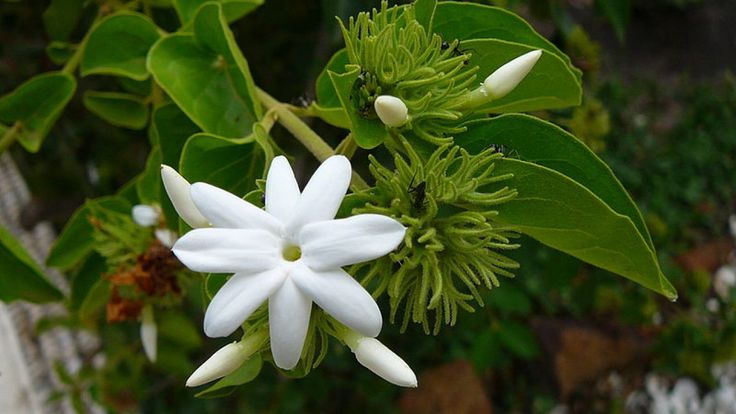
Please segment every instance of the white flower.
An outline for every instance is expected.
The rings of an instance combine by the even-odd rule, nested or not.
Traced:
[[[488,97],[492,99],[499,99],[511,92],[528,74],[542,55],[542,50],[534,50],[518,57],[508,62],[499,68],[486,78],[483,83],[483,87]]]
[[[736,269],[732,266],[728,265],[724,265],[717,270],[714,276],[714,280],[713,284],[715,292],[724,300],[730,298],[730,291],[736,284]]]
[[[406,362],[387,347],[375,338],[362,336],[352,333],[346,339],[346,344],[350,347],[359,363],[380,377],[393,384],[405,387],[417,387],[418,382],[415,374]]]
[[[154,317],[153,310],[151,305],[146,305],[142,310],[140,332],[142,342],[145,354],[151,362],[155,362],[157,357],[157,326]]]
[[[158,224],[160,215],[158,210],[154,207],[149,205],[140,204],[136,205],[132,208],[132,217],[135,223],[143,227],[148,227],[153,226]]]
[[[162,180],[166,191],[175,209],[179,215],[187,224],[193,228],[209,227],[209,221],[201,214],[192,201],[190,194],[190,183],[172,168],[166,165],[162,165],[161,170]]]
[[[380,332],[382,320],[379,308],[369,293],[340,267],[380,257],[397,247],[404,237],[405,229],[400,223],[386,216],[371,214],[358,215],[343,219],[334,219],[351,179],[351,165],[344,156],[332,156],[322,164],[301,193],[287,159],[279,156],[273,160],[267,177],[265,195],[265,211],[228,192],[204,183],[194,183],[190,190],[192,203],[213,227],[191,230],[175,243],[173,251],[183,264],[196,272],[235,273],[214,297],[205,314],[204,330],[209,337],[229,336],[268,298],[271,347],[275,364],[284,369],[292,369],[300,358],[308,326],[313,302],[342,323],[366,336],[374,337]]]
[[[402,127],[408,120],[408,109],[405,103],[400,99],[394,96],[388,95],[381,95],[376,98],[374,102],[374,108],[380,120],[386,125],[393,128]]]

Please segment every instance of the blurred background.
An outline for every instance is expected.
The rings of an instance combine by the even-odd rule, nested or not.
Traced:
[[[289,380],[266,366],[258,378],[222,400],[201,400],[182,385],[184,377],[224,342],[215,340],[197,341],[182,368],[156,366],[138,370],[113,369],[102,383],[92,373],[58,373],[70,393],[86,387],[99,395],[105,386],[105,406],[112,412],[200,413],[217,412],[327,413],[360,412],[439,413],[736,413],[736,290],[734,284],[734,236],[729,229],[729,215],[736,213],[736,73],[736,0],[491,0],[484,3],[505,7],[529,20],[535,29],[554,42],[584,71],[585,93],[581,107],[534,114],[569,129],[609,164],[642,210],[660,256],[662,267],[681,295],[674,304],[645,289],[527,239],[513,255],[522,265],[516,278],[485,294],[486,307],[461,315],[457,326],[444,328],[438,336],[426,336],[419,326],[410,326],[403,336],[396,325],[386,325],[381,338],[418,372],[420,388],[406,391],[391,385],[358,366],[346,348],[332,347],[325,361],[305,378]],[[143,169],[149,145],[146,132],[114,128],[85,110],[78,93],[37,155],[15,148],[10,151],[34,197],[21,216],[27,228],[48,219],[59,229],[83,200],[112,193]],[[356,0],[289,1],[268,0],[256,12],[232,26],[258,85],[280,100],[297,104],[312,99],[315,78],[342,40],[334,16],[346,17],[378,5],[378,1]],[[42,17],[47,0],[0,1],[0,93],[6,93],[33,75],[56,67],[45,52],[49,40]],[[335,144],[340,137],[328,127],[318,123],[314,127]],[[82,36],[93,16],[82,16],[73,40]],[[93,89],[98,79],[80,78],[80,90]],[[275,130],[276,139],[288,146],[286,132]],[[190,312],[195,326],[200,326],[201,311]],[[156,16],[159,23],[177,18],[164,14]]]

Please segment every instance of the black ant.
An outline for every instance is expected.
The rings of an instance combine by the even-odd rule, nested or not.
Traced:
[[[460,47],[454,46],[451,52],[453,57],[457,57],[459,56],[466,55],[469,50],[465,50],[458,48]],[[447,41],[443,41],[440,46],[441,50],[446,50],[450,48],[451,44]],[[466,66],[469,62],[469,59],[465,58],[464,63]]]
[[[303,94],[292,99],[290,103],[295,106],[305,108],[309,106],[313,100],[312,97],[307,94]]]
[[[416,174],[416,172],[409,184],[407,192],[413,196],[412,205],[412,209],[419,211],[423,211],[426,198],[426,181],[421,181],[415,186],[413,185]]]
[[[515,149],[510,149],[507,153],[507,147],[501,144],[489,144],[488,148],[495,152],[499,153],[506,157],[511,156],[517,155],[517,159],[518,158],[518,154]]]

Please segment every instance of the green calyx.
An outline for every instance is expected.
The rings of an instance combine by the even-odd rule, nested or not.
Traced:
[[[439,147],[425,163],[403,138],[399,137],[406,155],[394,155],[395,170],[390,169],[371,158],[371,171],[376,179],[376,188],[365,195],[365,206],[353,209],[353,214],[370,213],[381,214],[393,217],[407,227],[404,243],[394,253],[372,262],[356,265],[350,270],[351,274],[363,277],[362,284],[372,287],[374,297],[387,293],[390,298],[392,323],[403,308],[402,329],[406,329],[410,321],[422,324],[426,333],[430,331],[430,313],[434,314],[433,333],[438,333],[443,323],[453,325],[456,321],[459,308],[473,312],[472,300],[483,306],[483,301],[478,288],[481,284],[489,289],[500,284],[498,276],[513,277],[512,271],[520,266],[500,252],[519,247],[511,241],[519,235],[511,228],[495,224],[494,219],[498,213],[492,207],[515,198],[517,192],[503,184],[511,176],[494,174],[494,162],[504,155],[490,149],[473,156],[458,146],[446,145]]]
[[[458,123],[468,115],[454,104],[467,94],[475,82],[477,67],[468,65],[470,55],[458,49],[458,40],[446,43],[439,35],[430,33],[415,19],[413,6],[395,7],[389,8],[384,0],[380,11],[374,9],[371,13],[361,13],[355,19],[351,17],[347,27],[340,23],[350,63],[361,67],[362,72],[353,89],[352,101],[361,115],[367,119],[376,118],[373,103],[379,95],[390,95],[400,98],[409,109],[410,121],[402,128],[435,145],[440,145],[451,142],[452,136],[465,130]]]

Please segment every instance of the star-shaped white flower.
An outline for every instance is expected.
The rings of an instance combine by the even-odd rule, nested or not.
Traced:
[[[284,369],[292,369],[299,360],[307,332],[313,302],[343,324],[368,337],[375,337],[381,331],[382,319],[379,308],[369,293],[340,267],[383,256],[397,247],[404,237],[405,228],[394,219],[382,215],[364,214],[342,219],[333,219],[349,186],[352,171],[349,160],[342,156],[329,157],[318,169],[301,193],[288,161],[283,156],[273,159],[266,181],[265,211],[230,193],[206,183],[195,183],[190,187],[191,202],[212,227],[193,229],[175,243],[173,251],[182,263],[196,272],[235,273],[215,295],[205,314],[204,331],[210,337],[229,336],[268,298],[271,347],[276,365]]]

